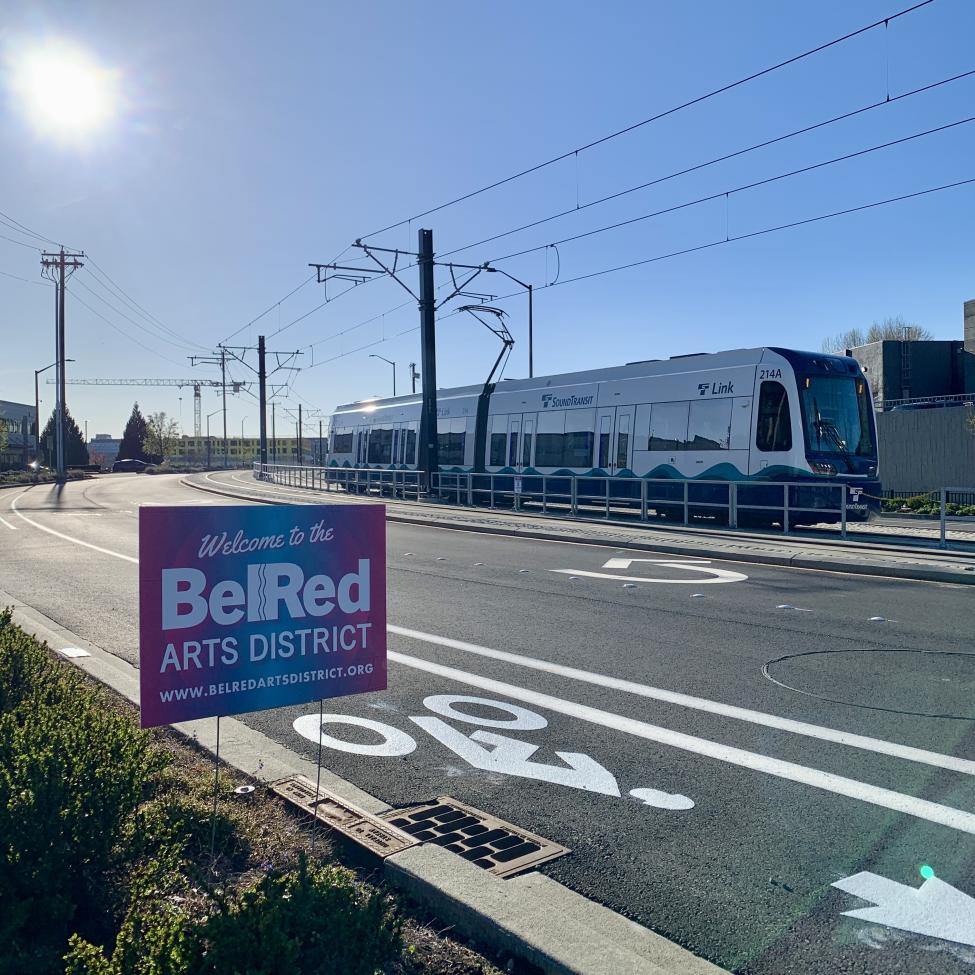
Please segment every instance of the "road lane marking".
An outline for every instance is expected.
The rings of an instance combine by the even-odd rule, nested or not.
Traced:
[[[16,526],[13,525],[9,522],[4,519],[5,518],[0,517],[0,523],[1,523],[11,530],[17,530]]]
[[[43,525],[36,521],[24,515],[17,507],[17,503],[22,495],[13,499],[11,503],[11,509],[22,520],[36,528],[59,538],[114,557],[133,563],[138,564],[138,558],[113,551],[73,537]]]
[[[967,774],[975,774],[975,762],[913,747],[810,724],[720,703],[538,660],[389,624],[386,629],[392,633],[562,676],[688,707],[828,741]],[[23,515],[15,506],[19,496],[10,503],[17,516],[41,530],[68,541],[138,565],[139,559],[94,545],[42,525]],[[389,651],[390,658],[394,658],[394,651]]]
[[[851,779],[842,776],[675,731],[521,687],[452,668],[394,651],[388,651],[389,661],[563,714],[583,721],[737,766],[813,787],[938,824],[975,836],[975,814]]]
[[[975,776],[975,761],[799,721],[613,677],[522,655],[494,649],[398,626],[387,624],[388,632],[422,642],[429,643],[551,674],[689,708],[818,739]]]

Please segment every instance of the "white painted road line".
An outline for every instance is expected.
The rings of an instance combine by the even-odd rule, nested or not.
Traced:
[[[114,557],[137,564],[137,558],[119,553],[70,536],[43,525],[20,512],[16,506],[21,496],[19,494],[11,503],[11,508],[20,519],[38,529],[65,540]]]
[[[535,670],[644,697],[801,735],[975,776],[975,761],[965,759],[790,719],[587,671],[534,658],[388,624],[387,629],[390,633]]]
[[[4,519],[5,518],[0,517],[0,522],[10,530],[17,530],[16,526],[13,525],[9,522]]]
[[[388,650],[388,659],[396,663],[559,713],[594,724],[727,763],[809,786],[929,821],[956,830],[975,836],[975,814],[826,772],[678,732],[510,684]]]
[[[395,662],[556,711],[587,721],[719,760],[861,800],[975,835],[975,815],[925,800],[912,797],[829,773],[687,735],[494,680],[390,651],[387,657]],[[15,507],[19,496],[10,504],[18,517],[41,530],[68,541],[132,563],[138,563],[138,559],[91,544],[56,531],[27,518]],[[393,628],[393,632],[402,631],[403,635],[419,632]],[[879,742],[890,748],[905,748],[891,743]],[[905,749],[922,755],[921,750]]]

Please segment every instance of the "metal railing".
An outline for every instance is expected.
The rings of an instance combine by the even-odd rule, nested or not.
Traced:
[[[687,526],[696,518],[737,528],[752,524],[779,525],[786,534],[796,527],[827,521],[840,525],[841,536],[846,538],[849,513],[866,515],[866,508],[858,490],[842,482],[750,482],[602,477],[598,476],[441,472],[430,479],[421,471],[254,464],[254,478],[287,486],[323,491],[340,491],[371,496],[565,516],[648,522],[653,516]]]

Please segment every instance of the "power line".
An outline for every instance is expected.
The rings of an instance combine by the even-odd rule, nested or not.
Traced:
[[[160,341],[177,348],[191,351],[195,348],[201,347],[182,342],[178,342],[164,335],[160,335],[152,331],[145,325],[130,316],[110,302],[87,285],[80,277],[76,283],[80,285],[93,296],[114,312],[155,340]]]
[[[495,263],[589,237],[704,203],[728,197],[733,194],[756,188],[888,148],[951,129],[975,121],[975,115],[959,120],[860,150],[848,153],[783,173],[700,197],[696,199],[617,222],[544,244],[527,248],[493,259],[490,263]]]
[[[183,364],[166,356],[144,344],[134,336],[117,325],[86,302],[75,292],[73,298],[116,331],[148,352],[168,362],[177,366],[182,366]]]
[[[146,321],[190,348],[205,349],[206,347],[184,336],[167,325],[146,309],[133,298],[105,272],[97,262],[89,258],[89,268],[99,280],[100,285],[126,304],[133,311]]]
[[[900,101],[970,77],[975,76],[975,68],[909,91],[890,97],[803,127],[784,134],[670,173],[522,225],[440,254],[441,259],[536,227],[665,182],[791,139]]]
[[[863,34],[882,26],[886,27],[891,22],[928,5],[935,0],[923,0],[909,7],[812,48],[730,83],[717,88],[604,136],[531,166],[516,173],[409,217],[388,225],[359,238],[364,239],[399,227],[487,192],[565,160],[657,121],[727,92]]]

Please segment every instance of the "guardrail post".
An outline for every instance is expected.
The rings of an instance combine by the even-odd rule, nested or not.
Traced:
[[[689,488],[688,481],[683,481],[683,523],[685,526],[689,526]]]
[[[644,522],[648,521],[647,496],[648,492],[646,479],[641,478],[640,517],[641,521]]]
[[[610,496],[611,494],[610,479],[605,477],[604,482],[606,498],[605,499],[605,517],[608,521],[610,517]]]
[[[946,549],[948,547],[946,529],[947,501],[947,488],[942,488],[940,492],[940,534],[939,547]]]
[[[734,482],[729,483],[729,527],[736,530],[738,526],[737,509],[737,491],[738,485]]]
[[[489,507],[494,510],[495,506],[495,496],[494,475],[493,473],[489,475],[490,480],[489,487]]]
[[[847,513],[848,491],[848,487],[845,483],[841,485],[842,489],[842,493],[841,502],[842,506],[841,519],[841,537],[846,540],[847,534]]]
[[[467,487],[467,506],[473,507],[474,503],[473,490],[473,474],[469,473],[466,475]]]
[[[784,514],[783,521],[783,528],[784,534],[788,534],[790,531],[789,495],[789,484],[783,484],[783,510]]]

